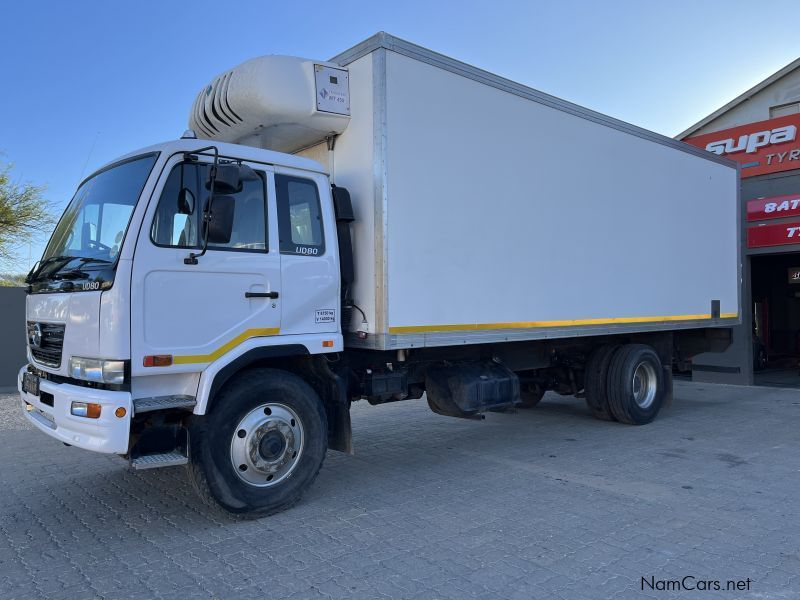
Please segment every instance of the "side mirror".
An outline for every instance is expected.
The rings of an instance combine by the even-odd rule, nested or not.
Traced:
[[[214,184],[214,192],[221,194],[232,194],[240,192],[242,188],[241,172],[239,164],[226,164],[217,166],[216,178]],[[211,170],[209,170],[209,176],[206,182],[206,188],[211,190]]]
[[[207,238],[207,243],[212,244],[229,244],[231,237],[233,224],[235,200],[232,196],[224,195],[214,196],[211,211],[207,218]]]
[[[178,214],[189,215],[193,215],[195,204],[195,197],[192,191],[188,188],[184,187],[179,192],[177,202],[178,204],[177,208]]]

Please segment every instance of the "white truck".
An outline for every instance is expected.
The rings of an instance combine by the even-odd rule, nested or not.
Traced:
[[[197,96],[184,137],[129,153],[82,181],[28,279],[27,322],[29,363],[18,374],[22,407],[33,426],[70,446],[125,456],[136,469],[185,464],[198,492],[208,503],[245,517],[269,514],[292,506],[316,477],[328,448],[351,452],[350,403],[363,398],[372,404],[426,397],[430,409],[442,415],[479,419],[485,412],[535,406],[546,390],[583,397],[595,417],[638,425],[650,422],[670,397],[672,360],[726,348],[741,311],[737,164],[728,160],[561,100],[380,32],[328,62],[273,55],[254,59],[218,76]]]

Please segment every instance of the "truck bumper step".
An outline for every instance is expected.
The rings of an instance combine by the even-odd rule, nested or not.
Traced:
[[[133,400],[135,414],[139,414],[152,411],[171,409],[178,408],[192,410],[196,403],[195,397],[186,395],[171,395],[169,396],[163,396],[144,398],[139,398]]]
[[[188,458],[179,452],[175,451],[157,454],[144,455],[130,460],[131,467],[136,470],[142,470],[165,467],[184,465],[188,463]]]

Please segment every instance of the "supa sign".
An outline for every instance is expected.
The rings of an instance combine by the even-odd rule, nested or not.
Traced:
[[[739,162],[742,166],[741,176],[746,177],[800,168],[800,141],[798,141],[798,129],[800,125],[800,113],[749,124],[712,133],[686,138],[685,142]]]
[[[794,141],[797,133],[797,127],[793,124],[768,130],[765,130],[739,136],[738,139],[732,138],[711,142],[706,145],[706,150],[713,152],[719,155],[725,155],[740,152],[744,152],[749,154],[757,152],[762,147]]]

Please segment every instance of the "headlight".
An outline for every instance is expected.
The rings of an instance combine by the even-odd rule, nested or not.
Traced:
[[[71,357],[69,365],[69,373],[74,378],[100,383],[113,384],[119,385],[124,383],[125,379],[125,361],[96,359],[77,357]]]

